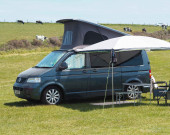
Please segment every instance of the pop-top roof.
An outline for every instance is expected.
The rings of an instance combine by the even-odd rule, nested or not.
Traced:
[[[65,19],[56,21],[58,23],[63,23],[64,25],[64,33],[63,40],[62,44],[61,49],[72,49],[77,46],[82,45],[89,45],[103,41],[111,38],[123,36],[128,35],[128,34],[112,29],[105,26],[104,26],[90,22],[82,20],[68,19]]]

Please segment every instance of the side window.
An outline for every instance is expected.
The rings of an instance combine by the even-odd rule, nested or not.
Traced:
[[[141,53],[139,54],[138,54],[127,61],[119,65],[124,66],[136,66],[143,65],[143,61]]]
[[[101,41],[106,40],[109,38],[106,36],[92,31],[89,31],[85,34],[83,44],[85,45],[89,45],[100,42]]]
[[[80,69],[85,68],[85,54],[74,54],[72,55],[68,58],[64,61],[68,64],[68,69]]]
[[[110,53],[106,52],[108,53],[103,52],[105,53],[99,53],[101,52],[97,53],[90,53],[90,56],[91,68],[100,68],[109,67],[110,59]]]
[[[119,66],[134,66],[143,65],[143,61],[141,51],[126,51],[124,52],[116,52],[117,61],[118,62],[114,64],[114,67]],[[90,58],[91,68],[102,68],[109,67],[109,66],[111,59],[111,53],[109,52],[101,52],[97,53],[90,53]]]
[[[143,65],[143,61],[141,51],[139,50],[135,51],[129,51],[121,52],[117,52],[116,55],[118,61],[115,66],[134,66]]]
[[[72,45],[72,40],[73,32],[71,31],[66,31],[63,39],[63,45]]]

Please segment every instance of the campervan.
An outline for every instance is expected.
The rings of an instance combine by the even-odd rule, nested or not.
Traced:
[[[111,85],[111,72],[110,61],[111,55],[110,51],[87,53],[79,53],[75,51],[75,43],[80,44],[85,45],[84,43],[90,43],[88,45],[93,42],[99,42],[99,40],[106,40],[110,36],[104,33],[104,29],[105,30],[111,33],[114,38],[114,35],[121,36],[126,36],[126,34],[105,28],[104,26],[100,27],[100,31],[103,31],[103,33],[99,32],[99,27],[96,32],[95,30],[99,25],[94,25],[95,29],[93,29],[91,24],[91,28],[90,32],[84,30],[84,39],[81,35],[81,40],[76,41],[74,38],[74,33],[71,29],[67,30],[65,29],[63,42],[62,46],[60,50],[53,51],[49,54],[36,65],[33,67],[19,74],[13,87],[15,96],[28,100],[28,101],[39,100],[46,104],[58,104],[67,99],[80,98],[91,98],[100,96],[104,96],[106,91],[107,95],[108,96],[112,94]],[[114,65],[114,91],[138,91],[147,92],[150,90],[145,87],[131,86],[123,87],[122,83],[137,83],[135,82],[144,83],[150,83],[150,65],[146,51],[142,50],[135,50],[137,51],[120,52],[116,52],[117,61]],[[137,98],[137,94],[129,94],[127,98],[132,99]],[[76,27],[81,29],[80,25],[77,20],[75,22],[80,27]],[[83,21],[79,21],[79,23],[88,23]],[[93,35],[93,39],[89,38]],[[70,22],[68,20],[63,22]],[[107,85],[107,92],[106,89],[106,83]],[[71,22],[73,26],[73,21],[71,21]]]
[[[110,52],[81,53],[77,53],[73,50],[68,51],[62,50],[57,50],[59,51],[54,51],[49,54],[41,61],[35,66],[19,74],[13,88],[16,96],[22,98],[29,100],[40,100],[44,103],[49,104],[56,104],[60,103],[63,99],[76,98],[87,98],[100,96],[104,96],[106,88],[107,78],[108,76],[108,86],[107,95],[111,95],[111,69],[109,64],[110,62]],[[136,86],[129,86],[123,89],[122,83],[129,82],[133,83],[137,82],[144,83],[149,83],[150,79],[149,74],[150,67],[149,62],[147,55],[145,51],[130,51],[126,52],[120,52],[116,53],[117,58],[117,62],[114,66],[114,91],[140,91],[147,92],[149,88],[145,88]],[[131,99],[136,98],[134,94],[129,94],[127,97]]]

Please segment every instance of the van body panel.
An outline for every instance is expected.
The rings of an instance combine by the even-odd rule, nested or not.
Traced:
[[[20,92],[20,94],[16,94],[14,91],[15,96],[19,97],[20,98],[27,99],[31,99],[40,100],[40,96],[41,94],[40,90],[41,88],[41,84],[34,84],[22,83],[24,84],[18,83],[16,82],[13,87],[14,90],[19,90]]]
[[[90,75],[86,69],[82,69],[78,70],[68,70],[58,71],[57,75],[58,77],[58,82],[64,86],[65,94],[66,96],[71,95],[71,97],[79,98],[83,97],[82,98],[86,97],[86,93],[88,86],[88,80]]]
[[[26,77],[26,78],[30,77],[34,77],[41,76],[46,73],[49,74],[49,71],[50,73],[52,68],[36,68],[32,67],[34,68],[30,68],[25,71],[24,71],[17,76],[20,77]]]
[[[90,73],[89,88],[87,92],[88,97],[92,97],[97,95],[98,96],[103,96],[105,93],[106,89],[107,77],[108,79],[107,94],[109,95],[111,94],[112,84],[111,86],[112,82],[111,84],[112,78],[112,68],[92,68],[94,69],[90,69]],[[114,82],[114,90],[116,91],[121,90],[121,72],[119,68],[115,68],[114,66],[114,73],[113,77],[114,75],[114,80],[117,80],[115,81]]]
[[[150,83],[149,73],[150,67],[149,61],[146,51],[141,51],[142,59],[143,63],[142,65],[134,66],[126,66],[120,67],[122,72],[122,83],[136,82],[145,83]],[[148,92],[149,90],[149,88],[144,88],[143,86],[142,90],[143,88],[143,92]]]

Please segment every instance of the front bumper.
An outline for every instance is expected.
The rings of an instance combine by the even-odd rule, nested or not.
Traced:
[[[25,83],[18,83],[16,82],[13,87],[14,92],[15,96],[23,99],[29,99],[40,100],[41,95],[40,90],[40,84],[36,84],[30,83],[31,84]]]

